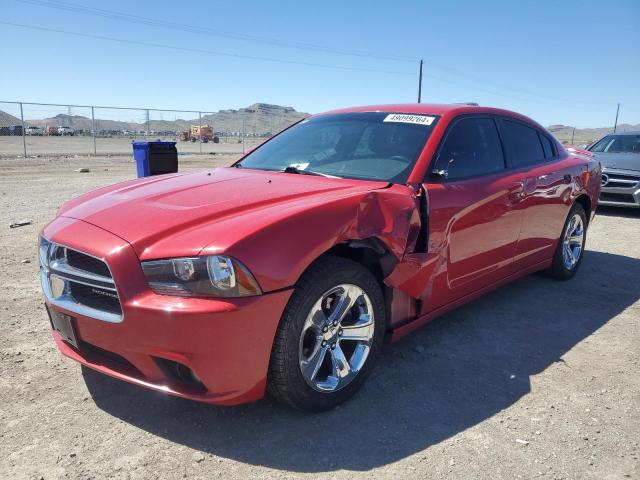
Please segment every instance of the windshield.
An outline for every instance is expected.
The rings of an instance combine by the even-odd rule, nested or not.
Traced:
[[[640,153],[640,135],[630,135],[609,135],[605,137],[588,149],[593,152],[608,153]]]
[[[437,116],[392,113],[386,112],[367,112],[317,116],[307,119],[264,144],[235,165],[239,167],[266,170],[316,174],[346,178],[385,181],[395,183],[405,183],[437,120]]]

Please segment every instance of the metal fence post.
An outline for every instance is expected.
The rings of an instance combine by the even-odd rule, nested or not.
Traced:
[[[24,121],[23,106],[22,102],[20,102],[20,106],[21,124],[22,131],[23,147],[24,157],[26,158],[27,156],[26,141],[26,134]]]
[[[243,117],[242,124],[242,150],[243,156],[245,153],[245,120]]]
[[[199,115],[199,149],[201,155],[202,153],[202,113],[198,111]]]
[[[92,132],[93,142],[94,152],[94,156],[97,156],[96,139],[96,127],[95,123],[94,106],[91,107],[92,121]]]

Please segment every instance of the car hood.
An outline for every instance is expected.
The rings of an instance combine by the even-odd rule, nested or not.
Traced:
[[[140,258],[159,258],[175,254],[195,255],[215,239],[197,233],[202,227],[215,225],[215,231],[224,232],[224,237],[229,239],[229,231],[224,226],[225,222],[233,223],[237,237],[247,234],[253,222],[263,223],[271,211],[277,210],[279,216],[273,215],[274,222],[285,214],[289,205],[299,211],[300,203],[312,205],[330,201],[340,196],[347,196],[386,187],[386,182],[363,181],[233,168],[220,168],[211,171],[166,175],[124,182],[90,192],[63,205],[58,215],[81,220],[113,233],[131,244]],[[247,227],[238,230],[238,220]]]
[[[640,154],[632,153],[595,153],[595,159],[600,162],[603,168],[626,170],[635,170],[640,171]]]

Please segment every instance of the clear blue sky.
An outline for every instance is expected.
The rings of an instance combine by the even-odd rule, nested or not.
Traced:
[[[439,103],[469,101],[521,111],[544,124],[560,123],[582,127],[612,125],[617,101],[622,103],[619,122],[640,123],[640,0],[484,1],[280,1],[203,1],[195,2],[159,1],[1,0],[0,21],[139,42],[159,44],[201,51],[176,50],[0,24],[0,51],[1,55],[0,100],[214,110],[246,106],[256,101],[286,105],[311,113],[351,105],[416,101],[417,91],[417,59],[425,59],[423,101]],[[210,52],[319,64],[323,67],[217,55]],[[138,17],[147,24],[131,23],[114,17],[112,11]],[[390,58],[338,54],[334,51],[361,52]],[[183,24],[168,28],[150,20]],[[313,44],[311,49],[291,48],[295,44]],[[98,16],[82,13],[86,7],[97,12]],[[251,40],[257,37],[269,38],[269,43]],[[362,69],[329,68],[325,65]]]

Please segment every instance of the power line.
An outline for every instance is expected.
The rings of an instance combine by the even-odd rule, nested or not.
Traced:
[[[256,36],[235,32],[214,30],[194,25],[164,21],[116,11],[84,6],[76,3],[53,0],[15,0],[22,3],[48,7],[83,14],[147,25],[157,27],[231,38],[283,47],[368,58],[406,62],[415,62],[413,58],[402,56],[395,56],[362,51],[337,49],[315,44],[288,41],[267,37]],[[0,22],[9,25],[84,37],[161,48],[256,60],[260,60],[288,64],[295,64],[316,67],[404,75],[412,75],[411,73],[359,67],[341,66],[248,55],[160,44],[95,35],[6,22]],[[433,69],[441,70],[477,83],[489,85],[532,97],[570,104],[599,105],[611,105],[616,102],[599,102],[570,99],[548,95],[504,84],[451,67],[437,62],[429,61],[429,66]],[[460,83],[455,81],[447,80],[451,83]]]
[[[506,93],[503,91],[476,85],[466,82],[452,79],[432,74],[429,74],[429,80],[439,81],[440,83],[449,85],[451,84],[456,85],[470,89],[472,92],[477,91],[494,95],[505,98],[527,102],[540,102],[554,104],[560,102],[569,104],[574,108],[592,108],[595,106],[606,105],[610,106],[615,104],[615,102],[601,103],[591,104],[583,102],[574,102],[570,100],[553,97],[550,98],[542,95],[538,98],[528,98],[518,95],[510,93]]]
[[[15,0],[22,3],[47,7],[87,15],[168,29],[235,39],[272,45],[281,47],[359,57],[412,63],[416,61],[413,57],[384,54],[355,50],[338,49],[320,45],[252,35],[236,32],[216,30],[191,24],[178,23],[165,21],[118,11],[86,6],[72,2],[57,0]],[[439,69],[457,76],[483,84],[492,85],[499,88],[534,97],[571,104],[600,105],[611,105],[616,102],[599,102],[570,99],[543,94],[525,89],[508,85],[436,62],[428,61],[430,68]]]
[[[340,49],[314,44],[246,34],[237,32],[217,30],[196,25],[165,21],[117,11],[85,6],[76,3],[52,0],[15,0],[22,3],[41,6],[83,14],[155,27],[160,27],[189,32],[260,43],[282,47],[359,57],[402,62],[415,62],[412,57],[356,50]]]
[[[70,31],[17,23],[0,21],[0,24],[16,27],[50,32],[81,37],[116,42],[126,44],[136,45],[174,50],[244,59],[273,62],[278,63],[300,65],[315,67],[347,70],[412,76],[416,75],[414,73],[367,68],[363,67],[344,66],[289,60],[275,58],[240,54],[195,48],[185,47],[134,40],[84,33]]]
[[[513,91],[517,93],[528,95],[553,101],[576,104],[595,105],[612,105],[616,102],[598,102],[570,99],[542,94],[522,88],[514,87],[466,72],[458,69],[433,62],[429,62],[430,66],[440,70],[447,71],[461,77],[470,80],[485,84],[492,85],[499,88]]]

